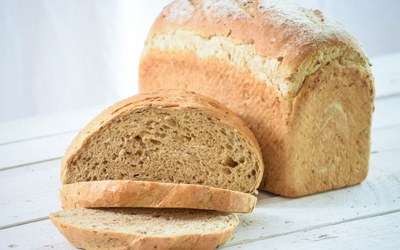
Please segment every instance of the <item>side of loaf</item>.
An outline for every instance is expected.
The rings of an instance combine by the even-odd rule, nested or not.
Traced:
[[[160,250],[165,249],[214,249],[223,244],[230,238],[238,224],[238,219],[235,215],[209,211],[160,209],[135,209],[131,208],[119,209],[88,209],[82,208],[62,211],[50,214],[50,219],[74,247],[85,249],[156,249]]]
[[[290,197],[296,197],[357,184],[366,178],[369,164],[371,122],[374,105],[374,87],[368,59],[356,39],[339,24],[324,16],[321,12],[304,9],[285,1],[228,1],[177,0],[165,8],[156,21],[148,35],[140,66],[140,89],[142,93],[159,89],[182,89],[196,92],[214,98],[224,104],[242,118],[254,133],[261,147],[265,166],[264,177],[260,189]]]
[[[221,211],[230,212],[251,212],[256,205],[257,199],[254,195],[230,190],[210,187],[202,185],[188,184],[178,184],[142,181],[120,180],[110,180],[106,181],[78,182],[61,186],[60,197],[63,209],[83,208],[118,207],[139,207],[168,208],[184,208]]]

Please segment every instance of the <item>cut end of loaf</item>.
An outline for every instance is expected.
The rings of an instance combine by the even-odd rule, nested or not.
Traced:
[[[106,180],[122,180],[155,181],[171,183],[199,184],[249,193],[253,192],[259,184],[263,169],[260,150],[258,145],[250,132],[237,117],[231,119],[232,114],[216,104],[211,106],[208,99],[199,99],[209,104],[203,105],[192,100],[185,102],[185,98],[175,101],[161,95],[157,98],[144,97],[140,100],[126,100],[124,105],[117,105],[106,112],[111,113],[111,117],[106,117],[100,122],[96,120],[85,129],[101,124],[99,128],[88,132],[82,131],[81,135],[87,133],[86,137],[73,153],[65,158],[65,164],[62,178],[64,184],[87,181]]]
[[[290,197],[297,197],[358,184],[366,178],[368,171],[370,148],[370,138],[374,95],[373,80],[368,69],[362,68],[350,61],[344,60],[336,60],[320,69],[317,73],[307,78],[303,88],[295,99],[290,123],[291,129],[287,139],[288,155],[280,162],[287,166],[285,172],[281,171],[283,165],[269,164],[265,173],[267,181],[263,182],[261,187],[278,194]],[[280,177],[277,173],[281,173]]]
[[[50,214],[50,219],[64,235],[75,247],[82,248],[109,248],[124,247],[138,249],[145,249],[149,246],[158,246],[157,249],[173,249],[177,247],[190,248],[201,246],[199,249],[213,249],[222,244],[229,239],[238,224],[238,219],[235,215],[211,211],[162,209],[140,209],[126,208],[124,209],[75,209],[62,211]],[[204,241],[199,242],[200,238]]]

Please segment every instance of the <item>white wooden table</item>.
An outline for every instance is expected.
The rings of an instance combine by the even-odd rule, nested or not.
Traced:
[[[232,240],[225,245],[224,249],[385,249],[400,249],[400,53],[373,59],[372,62],[376,80],[376,106],[373,123],[371,160],[369,176],[361,185],[296,199],[289,199],[265,193],[260,193],[257,206],[253,213],[241,216],[241,223]],[[59,210],[58,190],[60,186],[59,173],[60,160],[66,148],[76,133],[95,115],[103,109],[106,105],[78,111],[0,123],[0,249],[68,249],[72,248],[46,217],[49,212]]]

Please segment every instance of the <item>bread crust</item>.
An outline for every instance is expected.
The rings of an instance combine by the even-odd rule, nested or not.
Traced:
[[[104,111],[96,117],[75,137],[64,155],[61,166],[61,179],[63,184],[70,184],[70,180],[67,179],[67,173],[72,161],[74,160],[79,150],[85,146],[91,136],[100,132],[101,129],[106,128],[111,125],[114,119],[128,112],[151,107],[155,107],[169,109],[193,109],[201,111],[213,117],[221,124],[233,128],[248,141],[250,147],[256,157],[258,172],[254,186],[249,188],[251,193],[257,189],[261,181],[264,169],[261,150],[255,137],[252,132],[241,119],[226,107],[220,103],[208,97],[202,96],[196,93],[179,90],[160,90],[155,92],[137,95],[119,102]]]
[[[184,51],[156,51],[148,52],[146,57],[142,58],[141,67],[141,79],[140,92],[146,92],[161,88],[184,89],[212,97],[223,103],[238,114],[247,124],[255,134],[262,149],[265,164],[264,179],[259,189],[291,197],[296,197],[356,184],[365,179],[368,169],[370,137],[374,92],[373,79],[368,70],[364,70],[356,64],[347,68],[358,77],[348,77],[348,82],[327,81],[327,76],[342,73],[333,68],[334,62],[321,68],[321,72],[330,69],[330,73],[324,76],[316,74],[320,78],[324,78],[324,82],[312,83],[316,78],[312,76],[308,77],[305,86],[294,99],[284,98],[276,86],[267,86],[258,80],[247,71],[238,68],[216,58],[198,58],[196,54]],[[344,111],[350,112],[354,105],[356,113],[349,115],[351,122],[360,128],[351,133],[354,142],[358,141],[358,145],[367,145],[364,147],[356,146],[351,150],[353,154],[344,165],[338,165],[337,171],[333,175],[330,170],[327,175],[314,175],[312,167],[317,170],[319,166],[307,166],[307,160],[319,155],[318,151],[306,151],[304,142],[293,139],[296,134],[301,134],[304,130],[300,130],[303,119],[307,115],[316,119],[323,114],[324,106],[316,98],[311,105],[305,96],[316,96],[318,88],[329,88],[333,92],[324,92],[318,99],[336,101],[334,99],[345,102]],[[337,147],[337,142],[328,142],[320,149]],[[342,59],[337,61],[346,66],[353,63]],[[310,113],[302,113],[307,107],[313,107],[314,111]],[[299,151],[299,163],[292,160]],[[311,128],[303,127],[308,134],[312,132]],[[333,151],[324,156],[333,156],[337,154]],[[343,121],[334,116],[331,120]],[[340,92],[340,95],[330,93]],[[200,74],[197,69],[202,69]],[[351,84],[351,88],[345,87]],[[301,159],[305,161],[302,165]],[[349,103],[349,99],[354,101]]]
[[[365,179],[367,175],[370,149],[370,133],[374,103],[374,89],[373,78],[367,58],[357,40],[339,24],[325,17],[318,11],[312,11],[281,1],[206,1],[199,0],[191,1],[175,1],[164,9],[154,24],[149,34],[140,64],[139,88],[141,93],[161,89],[184,89],[215,98],[239,115],[255,134],[262,149],[266,169],[260,189],[291,197],[296,197],[356,184]],[[176,43],[173,38],[184,37]],[[330,128],[327,132],[321,128]],[[211,45],[212,50],[205,50]]]
[[[113,249],[124,250],[133,249],[137,250],[142,249],[188,249],[197,250],[215,249],[225,243],[232,235],[239,222],[239,220],[236,215],[232,214],[229,215],[230,219],[236,222],[230,227],[222,231],[203,234],[183,234],[172,237],[156,237],[125,233],[121,232],[103,231],[96,231],[66,223],[57,218],[54,213],[49,215],[51,221],[68,240],[73,245],[78,248],[87,249]]]
[[[279,77],[270,76],[272,81],[279,85],[280,90],[284,96],[290,98],[295,96],[299,92],[306,77],[316,71],[320,67],[347,53],[351,53],[353,58],[363,64],[368,64],[368,60],[361,46],[355,37],[351,34],[339,23],[326,17],[319,11],[302,8],[288,1],[277,1],[273,0],[265,1],[237,1],[233,0],[223,1],[185,0],[177,0],[165,7],[154,23],[148,35],[146,46],[151,50],[150,44],[159,34],[173,34],[180,30],[191,31],[205,39],[210,39],[215,36],[219,36],[228,38],[238,45],[251,45],[259,55],[276,61],[280,72]],[[147,51],[145,46],[143,57]]]
[[[185,208],[209,210],[214,210],[226,212],[244,213],[253,211],[256,204],[257,198],[250,194],[223,189],[215,188],[202,185],[164,183],[154,182],[123,180],[111,180],[107,181],[102,181],[80,182],[71,184],[63,185],[59,191],[63,209],[70,209],[82,207],[86,208],[105,207],[142,207],[165,208]]]

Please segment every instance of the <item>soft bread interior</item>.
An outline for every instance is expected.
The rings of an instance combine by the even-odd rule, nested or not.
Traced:
[[[71,158],[68,163],[68,168],[64,177],[64,184],[84,181],[107,180],[125,180],[156,181],[170,183],[200,184],[244,192],[253,192],[257,187],[259,178],[262,170],[254,148],[249,143],[248,139],[239,133],[235,128],[222,124],[215,118],[199,109],[166,107],[149,107],[133,110],[120,115],[110,121],[87,139],[82,146]]]

